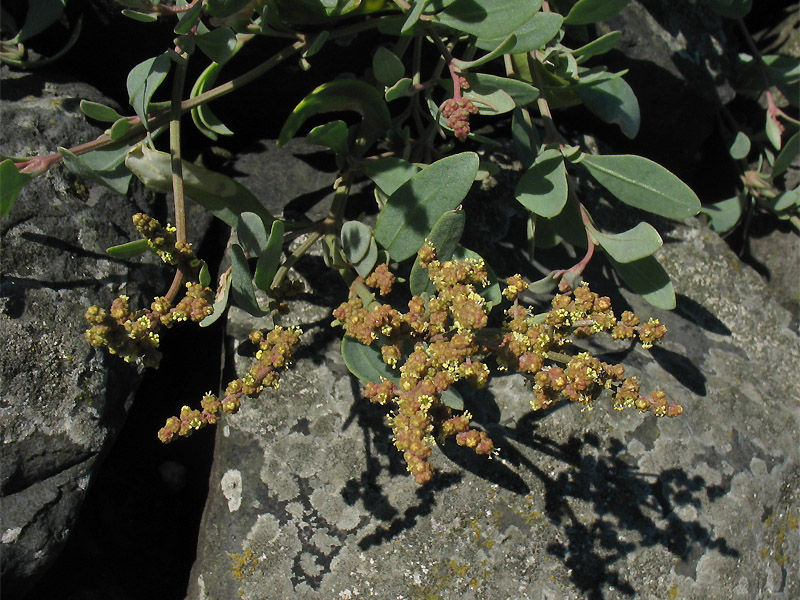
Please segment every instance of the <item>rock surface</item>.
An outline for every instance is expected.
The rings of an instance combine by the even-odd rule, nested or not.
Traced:
[[[0,356],[0,435],[2,439],[2,518],[3,592],[12,595],[30,587],[57,555],[78,513],[98,462],[121,426],[140,379],[140,370],[93,348],[84,340],[84,313],[91,304],[107,305],[119,294],[128,294],[134,303],[142,304],[154,285],[160,285],[164,275],[153,259],[147,267],[141,262],[108,258],[104,249],[137,236],[129,218],[135,212],[152,208],[152,200],[142,192],[126,197],[78,180],[60,166],[26,186],[2,226],[2,293],[0,297],[2,352]],[[12,73],[3,68],[3,123],[0,146],[7,155],[47,154],[60,145],[69,146],[92,139],[101,132],[87,123],[77,106],[82,98],[105,102],[91,86],[27,74]]]
[[[612,410],[606,405],[586,414],[569,405],[542,414],[530,411],[528,391],[519,377],[497,376],[487,391],[467,395],[467,406],[501,449],[500,458],[490,461],[448,444],[433,454],[439,473],[430,486],[418,487],[408,475],[391,442],[382,409],[362,399],[357,381],[346,371],[327,317],[336,297],[336,279],[316,280],[282,323],[300,325],[305,332],[297,365],[283,376],[279,390],[266,392],[219,425],[210,489],[187,599],[242,598],[264,600],[290,598],[504,599],[575,598],[796,598],[800,540],[798,513],[800,390],[796,378],[800,341],[785,310],[770,299],[759,276],[741,264],[716,235],[695,223],[671,230],[661,256],[679,293],[678,310],[659,312],[632,295],[615,299],[619,311],[628,303],[641,314],[658,317],[671,329],[663,345],[650,351],[613,344],[603,350],[640,377],[647,389],[660,388],[687,408],[683,416],[671,420]],[[228,332],[243,340],[250,328],[270,326],[232,309]],[[230,352],[238,374],[250,367],[242,346]],[[319,268],[310,258],[299,270],[312,279]]]

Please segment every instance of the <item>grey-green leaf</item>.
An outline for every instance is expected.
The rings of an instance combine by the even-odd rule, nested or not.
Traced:
[[[698,213],[701,207],[699,199],[689,187],[667,169],[648,159],[633,155],[594,155],[584,154],[581,162],[595,179],[617,198],[628,205],[672,219],[685,219]]]
[[[42,32],[56,22],[66,6],[67,0],[38,0],[34,1],[29,1],[25,20],[21,28],[12,41],[14,43],[20,43],[29,39]]]
[[[263,221],[260,216],[252,212],[244,212],[239,215],[236,230],[238,240],[245,252],[252,257],[257,257],[263,252],[267,245],[268,235]]]
[[[229,28],[218,28],[196,37],[197,44],[203,52],[213,61],[221,64],[226,62],[233,54],[236,44],[236,37],[233,31]]]
[[[252,277],[247,260],[241,247],[237,244],[232,244],[230,250],[232,269],[232,279],[231,294],[238,306],[253,316],[263,316],[268,313],[262,309],[259,305],[254,292]]]
[[[379,348],[362,344],[349,336],[345,335],[342,340],[341,347],[342,356],[349,371],[361,381],[378,383],[384,379],[397,382],[398,374],[390,366],[383,362]]]
[[[221,317],[228,303],[232,279],[229,272],[224,273],[220,279],[220,287],[217,291],[213,307],[214,311],[212,314],[204,318],[200,323],[200,327],[208,327]]]
[[[347,156],[349,152],[348,135],[348,126],[341,120],[336,120],[313,128],[305,137],[305,141],[310,144],[325,146],[329,148],[340,156]]]
[[[556,149],[548,149],[540,153],[533,164],[526,172],[520,180],[515,191],[516,199],[529,210],[541,216],[549,218],[553,217],[561,212],[568,198],[568,188],[564,160],[560,151]]]
[[[534,0],[523,2],[516,0],[456,0],[435,16],[439,22],[453,28],[476,36],[479,41],[479,47],[481,39],[492,40],[500,40],[504,39],[522,24],[527,23],[539,10],[542,4],[541,0]],[[488,49],[495,48],[496,43]]]
[[[374,268],[379,256],[379,252],[376,244],[374,238],[370,237],[369,240],[369,244],[365,255],[354,267],[359,276],[366,278]]]
[[[657,231],[650,224],[642,222],[631,229],[618,234],[603,233],[592,227],[588,228],[595,241],[602,247],[606,254],[619,263],[629,263],[649,256],[656,252],[662,245],[662,240]]]
[[[145,238],[107,248],[106,253],[110,256],[116,258],[130,258],[141,255],[150,249],[148,242]]]
[[[67,169],[83,178],[99,183],[121,194],[126,194],[132,174],[125,164],[126,154],[129,148],[128,144],[117,144],[81,155],[77,155],[65,148],[57,148],[62,156]]]
[[[372,63],[374,75],[378,81],[385,86],[392,86],[405,75],[405,69],[403,63],[393,52],[380,45],[374,55]]]
[[[17,196],[26,183],[32,179],[31,175],[19,172],[16,166],[12,160],[8,159],[0,162],[0,218],[7,216],[11,209]]]
[[[114,109],[105,105],[85,100],[81,100],[80,105],[80,109],[86,116],[102,122],[114,122],[123,117]]]
[[[361,163],[361,168],[365,175],[373,181],[384,194],[390,196],[400,187],[422,170],[415,165],[398,157],[387,157],[382,159],[372,160],[366,160]]]
[[[785,144],[775,159],[772,176],[777,177],[783,174],[800,154],[800,132],[796,132]]]
[[[283,245],[284,225],[283,221],[276,219],[272,224],[270,235],[265,248],[258,258],[253,281],[258,288],[267,291],[270,289],[272,282],[279,267],[282,249]]]
[[[674,289],[668,275],[655,257],[650,256],[628,263],[619,263],[609,256],[608,259],[631,290],[640,295],[648,302],[654,306],[668,310],[675,309],[676,303]]]
[[[379,215],[374,232],[375,240],[388,251],[394,260],[401,261],[413,256],[421,246],[438,218],[447,211],[455,209],[469,192],[478,170],[479,160],[477,154],[469,151],[441,159],[414,176],[394,192]]]
[[[433,244],[436,250],[438,260],[443,262],[451,259],[460,241],[464,228],[466,217],[462,210],[445,212],[437,221],[433,227],[427,239]],[[423,269],[420,264],[419,257],[416,257],[409,278],[409,288],[412,294],[419,296],[424,292],[435,293],[435,287],[430,280],[427,269]]]
[[[127,79],[127,88],[130,103],[141,120],[147,127],[147,114],[150,101],[153,95],[165,78],[171,66],[171,60],[169,54],[165,52],[159,56],[148,59],[135,66],[129,73]]]
[[[629,84],[620,77],[600,82],[595,85],[585,87],[581,86],[576,89],[579,96],[589,110],[605,122],[618,125],[625,136],[631,139],[635,138],[639,130],[640,124],[640,110],[637,98]]]
[[[584,59],[603,54],[613,49],[617,44],[622,35],[621,31],[612,31],[573,51],[572,54],[577,58]]]
[[[749,137],[743,132],[739,131],[736,136],[729,150],[731,157],[737,160],[746,158],[750,151],[751,145]]]
[[[565,18],[564,23],[568,25],[583,25],[590,24],[612,18],[617,14],[628,4],[628,0],[579,0],[572,8]]]
[[[343,224],[341,231],[341,242],[345,257],[350,263],[355,264],[361,261],[367,255],[372,237],[371,229],[359,221],[349,221]]]
[[[724,233],[734,228],[739,221],[742,215],[742,200],[738,195],[703,207],[702,212],[709,217],[709,224],[712,229],[719,233]]]

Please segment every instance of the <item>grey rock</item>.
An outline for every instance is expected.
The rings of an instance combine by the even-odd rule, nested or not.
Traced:
[[[106,248],[138,237],[129,218],[134,212],[153,209],[153,199],[140,190],[125,197],[95,185],[82,183],[60,166],[26,186],[2,226],[0,317],[2,391],[0,395],[0,436],[2,440],[2,530],[3,594],[21,593],[32,585],[56,556],[76,518],[98,463],[123,422],[142,371],[91,347],[82,337],[87,326],[83,316],[89,305],[107,306],[118,294],[128,294],[135,305],[143,305],[156,286],[164,284],[164,273],[154,259],[119,260],[108,257]],[[95,138],[101,131],[87,123],[77,106],[81,98],[107,103],[96,90],[87,85],[3,70],[3,124],[0,147],[8,155],[47,154],[59,146],[71,146]]]
[[[529,409],[530,392],[519,377],[496,376],[487,391],[466,395],[467,406],[502,450],[493,461],[448,444],[433,451],[439,473],[429,486],[416,486],[391,443],[382,408],[368,403],[343,363],[327,317],[337,291],[335,279],[316,279],[282,324],[299,324],[306,332],[296,366],[282,377],[281,386],[243,404],[241,412],[220,422],[209,494],[187,598],[192,600],[245,599],[460,598],[522,599],[632,598],[797,598],[800,538],[798,527],[800,392],[796,376],[800,355],[800,339],[790,326],[791,316],[770,298],[757,274],[740,263],[717,236],[694,221],[671,230],[660,256],[680,294],[676,311],[655,310],[628,293],[623,300],[641,315],[658,317],[671,329],[663,345],[650,351],[615,343],[599,348],[652,389],[659,388],[686,407],[679,419],[659,419],[602,405],[589,413],[568,405],[540,414]],[[230,335],[242,340],[250,328],[272,326],[233,309],[229,316]],[[239,375],[250,367],[245,346],[234,342],[230,355]],[[311,258],[303,275],[320,271]]]
[[[598,26],[599,33],[617,30],[623,34],[616,50],[624,57],[615,59],[616,52],[605,56],[603,64],[608,64],[615,69],[630,69],[625,78],[636,94],[642,110],[640,132],[635,141],[647,152],[649,157],[685,176],[695,170],[702,157],[703,147],[716,126],[719,107],[731,101],[736,94],[729,81],[733,73],[733,54],[736,44],[730,36],[730,21],[725,21],[710,8],[706,1],[691,0],[677,4],[668,2],[632,0],[620,14]]]

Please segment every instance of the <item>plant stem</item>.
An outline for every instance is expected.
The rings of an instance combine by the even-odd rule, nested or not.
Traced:
[[[180,121],[182,113],[181,106],[181,101],[188,63],[188,55],[184,53],[177,56],[176,65],[173,82],[169,129],[172,177],[174,212],[177,242],[187,242],[187,237],[185,207],[185,199],[182,162]]]

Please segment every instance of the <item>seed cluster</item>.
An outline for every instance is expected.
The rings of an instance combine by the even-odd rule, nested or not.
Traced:
[[[471,100],[464,98],[457,100],[452,98],[445,101],[441,107],[441,113],[447,120],[447,125],[453,130],[456,137],[461,141],[465,141],[470,131],[470,125],[469,121],[470,115],[478,113],[478,108]]]
[[[637,338],[647,348],[666,334],[666,328],[655,319],[641,325],[637,316],[628,310],[617,320],[608,297],[601,297],[584,285],[571,292],[556,295],[547,313],[536,315],[517,300],[527,285],[519,274],[508,278],[503,294],[512,304],[500,329],[489,328],[485,301],[477,290],[490,282],[483,262],[473,260],[439,262],[435,248],[428,242],[417,253],[437,291],[431,298],[412,297],[405,313],[374,300],[367,308],[355,293],[334,311],[335,324],[343,327],[346,334],[369,346],[378,340],[383,361],[399,371],[397,378],[366,383],[365,396],[373,402],[395,406],[388,416],[397,449],[402,452],[408,468],[419,484],[430,480],[434,471],[429,461],[434,443],[454,434],[458,443],[490,456],[497,451],[487,433],[470,427],[472,417],[468,411],[455,416],[441,395],[458,381],[466,381],[478,389],[486,385],[491,374],[485,361],[492,355],[501,370],[513,370],[532,380],[534,396],[530,403],[535,410],[547,408],[560,400],[570,400],[589,410],[604,389],[612,390],[614,409],[633,407],[660,416],[678,416],[683,410],[680,405],[667,403],[663,392],[657,390],[648,397],[640,396],[637,378],[625,378],[623,365],[604,363],[586,352],[566,353],[574,339],[608,331],[616,340]],[[367,280],[367,286],[378,287],[377,279]]]
[[[201,410],[183,406],[178,416],[168,418],[164,427],[159,430],[158,437],[163,443],[170,443],[176,436],[185,437],[206,426],[215,424],[219,419],[221,411],[230,414],[238,412],[241,396],[257,397],[265,387],[279,388],[280,370],[293,365],[293,355],[299,343],[301,331],[298,327],[282,328],[278,326],[268,333],[257,330],[250,332],[249,340],[258,347],[254,354],[256,361],[244,377],[230,382],[226,387],[225,396],[220,399],[209,391],[201,401]]]

